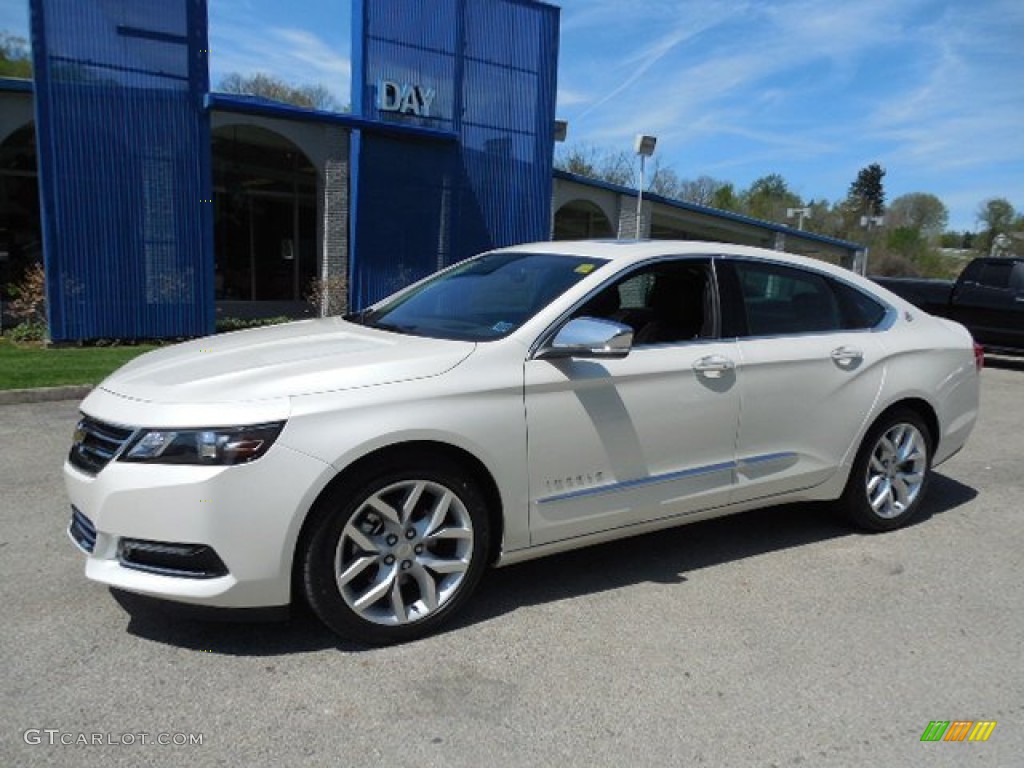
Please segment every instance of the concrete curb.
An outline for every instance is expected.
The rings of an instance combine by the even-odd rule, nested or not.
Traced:
[[[0,390],[0,405],[44,402],[68,400],[81,400],[93,389],[93,385],[68,385],[55,387],[24,389]]]

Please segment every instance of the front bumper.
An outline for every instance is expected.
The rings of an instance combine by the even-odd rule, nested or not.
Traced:
[[[211,467],[110,462],[94,477],[65,462],[65,483],[74,514],[68,533],[87,557],[85,575],[92,580],[130,592],[191,604],[228,608],[285,606],[291,600],[291,570],[295,544],[307,510],[334,472],[329,465],[278,443],[263,457],[249,464]],[[193,568],[193,574],[159,566],[178,563],[191,546],[194,561],[209,566],[211,551],[224,567]]]

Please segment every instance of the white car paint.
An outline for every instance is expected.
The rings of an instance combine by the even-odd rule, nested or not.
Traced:
[[[143,355],[108,378],[81,405],[89,418],[125,427],[197,428],[287,422],[275,444],[261,459],[238,466],[189,466],[111,462],[94,475],[66,462],[65,477],[70,503],[96,527],[96,545],[85,561],[87,577],[110,586],[182,602],[228,607],[281,606],[291,602],[291,574],[299,532],[314,501],[333,478],[364,456],[413,441],[454,446],[480,465],[499,492],[501,522],[499,564],[767,504],[839,497],[865,432],[884,409],[908,398],[920,399],[933,410],[940,432],[935,464],[962,448],[977,417],[978,379],[970,337],[961,326],[927,316],[896,296],[839,267],[777,252],[716,243],[641,242],[538,243],[505,250],[578,255],[609,260],[508,335],[486,343],[424,338],[358,326],[335,317],[197,340]],[[635,348],[622,360],[537,359],[536,352],[578,304],[619,273],[655,259],[686,256],[765,260],[826,274],[876,297],[890,308],[883,329],[754,339],[721,338]],[[205,580],[126,569],[117,558],[122,538],[209,545],[220,555],[229,573]],[[832,352],[855,349],[857,365],[835,361]],[[700,371],[709,360],[729,363],[726,370]]]

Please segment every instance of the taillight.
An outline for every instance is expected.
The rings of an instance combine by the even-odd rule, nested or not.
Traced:
[[[977,343],[974,343],[974,353],[976,368],[980,373],[984,366],[984,350],[983,346]]]

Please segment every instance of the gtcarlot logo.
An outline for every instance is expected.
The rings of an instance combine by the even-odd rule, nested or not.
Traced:
[[[935,742],[939,741],[954,742],[961,742],[965,741],[980,742],[988,741],[997,723],[996,721],[930,721],[922,735],[920,741],[925,742]]]
[[[33,728],[23,731],[23,740],[28,745],[57,745],[102,746],[107,745],[124,746],[143,745],[176,746],[201,746],[204,742],[204,733],[174,733],[126,732],[122,733],[106,732],[74,732],[57,729],[43,729]]]

